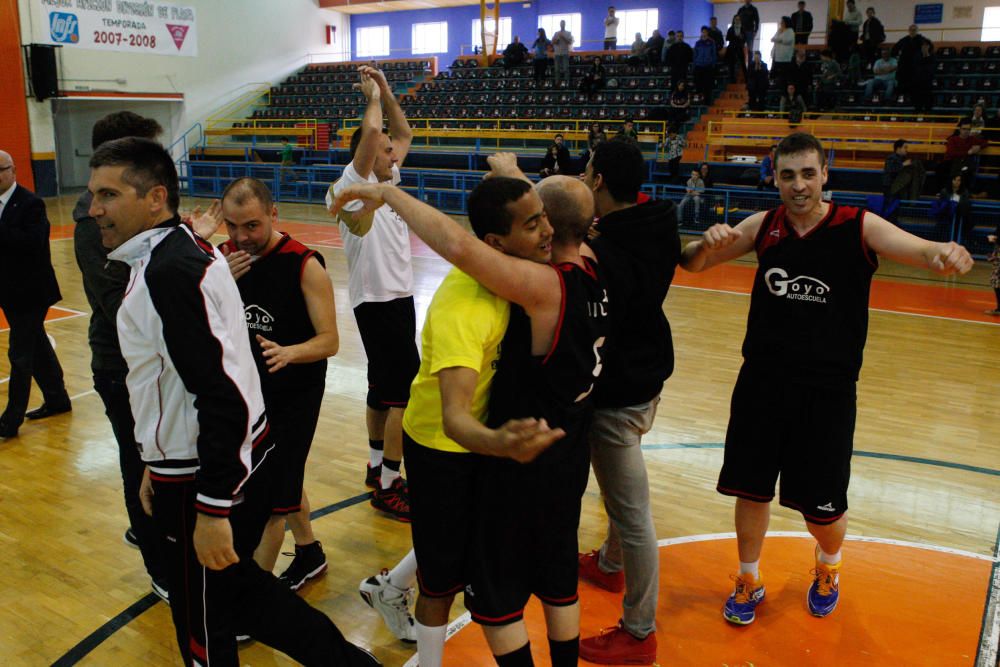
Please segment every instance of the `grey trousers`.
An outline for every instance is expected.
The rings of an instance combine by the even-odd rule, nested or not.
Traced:
[[[600,550],[599,565],[604,571],[613,572],[624,570],[626,587],[622,618],[625,629],[635,636],[642,638],[655,631],[655,618],[658,600],[659,570],[658,546],[651,511],[647,472],[641,448],[641,437],[650,430],[659,401],[658,397],[650,402],[628,407],[595,411],[589,435],[593,468],[601,490],[609,520],[608,536]]]
[[[554,59],[555,63],[554,79],[557,86],[561,78],[567,82],[567,84],[571,83],[569,67],[569,55],[555,55]]]

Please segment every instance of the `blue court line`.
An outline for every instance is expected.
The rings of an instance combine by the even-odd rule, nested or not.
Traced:
[[[857,457],[880,459],[912,463],[960,470],[993,476],[1000,476],[1000,470],[972,465],[926,458],[880,452],[854,451],[853,455]],[[720,449],[724,448],[724,443],[679,443],[677,444],[656,444],[642,445],[642,449],[647,451],[686,449]]]
[[[149,593],[100,627],[68,651],[51,665],[54,667],[69,667],[76,664],[116,632],[154,605],[160,598],[153,593]],[[310,518],[314,520],[365,501],[371,497],[371,492],[366,492],[319,509],[310,513]]]
[[[976,657],[973,664],[979,666],[988,627],[990,603],[994,593],[994,582],[996,578],[997,571],[1000,566],[1000,561],[994,560],[990,575],[982,618]],[[997,537],[994,544],[993,555],[996,558],[1000,553],[1000,527],[998,527]],[[1000,615],[1000,607],[993,612]]]
[[[69,667],[76,664],[119,629],[148,609],[160,599],[151,592],[93,632],[53,663],[51,667]],[[1000,476],[1000,470],[932,459],[874,452],[854,451],[855,456],[898,461],[955,469],[993,476]],[[371,497],[371,492],[366,492],[319,509],[310,513],[310,518],[314,520],[365,501]],[[654,444],[642,445],[642,449],[648,451],[688,449],[723,449],[723,443],[678,443],[674,444]],[[996,541],[1000,546],[1000,530]],[[984,609],[983,633],[986,622]]]

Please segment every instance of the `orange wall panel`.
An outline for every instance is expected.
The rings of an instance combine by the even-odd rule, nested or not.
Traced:
[[[24,94],[25,84],[17,0],[0,0],[0,92],[0,149],[7,151],[12,157],[17,167],[17,182],[33,191],[35,187],[32,171],[29,118]]]

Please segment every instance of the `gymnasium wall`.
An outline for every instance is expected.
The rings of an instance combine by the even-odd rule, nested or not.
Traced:
[[[1000,6],[1000,0],[944,0],[943,23],[927,24],[919,24],[920,32],[933,41],[980,41],[985,8]],[[908,26],[914,22],[914,2],[888,2],[881,0],[870,2],[859,0],[858,7],[863,10],[869,6],[874,6],[887,31],[887,41],[894,42],[901,38]]]
[[[183,102],[171,104],[164,139],[168,144],[194,124],[258,84],[276,83],[308,62],[307,54],[322,54],[327,59],[346,60],[349,53],[347,16],[333,11],[320,9],[314,0],[171,0],[195,9],[198,41],[197,56],[189,57],[90,50],[69,46],[58,49],[60,89],[84,94],[105,91],[120,93],[183,93]],[[57,150],[52,100],[40,103],[28,99],[32,152],[42,157],[52,158]],[[38,0],[17,0],[21,21],[22,43],[41,42],[48,29],[45,13],[40,12]],[[90,152],[89,132],[84,131],[75,141],[81,153]],[[132,102],[102,102],[108,112],[132,108]],[[337,25],[337,38],[343,43],[326,45],[327,25]],[[72,101],[60,100],[60,112],[72,113]],[[61,141],[60,151],[69,148]]]
[[[603,23],[607,7],[612,4],[619,10],[658,8],[661,33],[665,35],[668,30],[682,29],[696,34],[699,26],[707,23],[712,11],[712,4],[706,0],[619,0],[582,3],[577,0],[537,0],[529,3],[501,3],[501,16],[512,18],[512,36],[517,35],[529,48],[537,33],[539,15],[581,12],[583,35],[575,35],[576,48],[584,50],[600,50],[603,45],[604,28]],[[390,46],[392,58],[410,57],[412,38],[411,27],[414,23],[448,21],[448,53],[437,54],[441,68],[446,68],[460,55],[471,55],[471,24],[481,14],[478,6],[350,15],[352,38],[357,28],[386,25],[390,26]]]

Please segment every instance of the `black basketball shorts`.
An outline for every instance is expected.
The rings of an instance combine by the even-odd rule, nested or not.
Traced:
[[[366,405],[376,410],[386,410],[393,407],[403,408],[408,404],[410,387],[419,369],[420,360],[415,339],[416,331],[414,301],[412,296],[385,302],[365,302],[353,309],[368,361],[368,376],[369,388]]]

